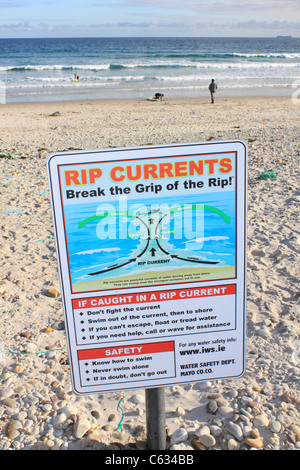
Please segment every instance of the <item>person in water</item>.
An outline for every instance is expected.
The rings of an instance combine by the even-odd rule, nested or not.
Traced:
[[[79,80],[79,76],[76,74],[74,74],[74,80],[77,81]]]

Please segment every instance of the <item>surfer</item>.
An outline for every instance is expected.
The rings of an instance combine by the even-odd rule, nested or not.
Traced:
[[[156,94],[152,97],[148,98],[149,101],[161,101],[163,99],[164,95],[165,94],[158,93],[154,93]]]

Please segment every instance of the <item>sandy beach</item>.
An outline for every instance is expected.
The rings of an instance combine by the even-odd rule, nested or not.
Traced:
[[[248,144],[248,255],[247,278],[247,347],[246,374],[241,378],[172,386],[165,389],[166,403],[167,449],[193,451],[210,449],[225,450],[293,450],[300,449],[300,400],[299,387],[300,371],[299,306],[299,208],[300,104],[293,104],[291,97],[225,98],[216,96],[216,103],[212,106],[209,99],[167,99],[157,102],[137,99],[8,104],[0,106],[0,209],[1,213],[0,304],[0,450],[70,450],[74,449],[117,450],[145,449],[146,433],[145,395],[143,389],[78,397],[72,391],[48,184],[46,162],[48,154],[59,151],[115,148],[240,139]],[[259,179],[262,174],[272,172],[275,178]]]

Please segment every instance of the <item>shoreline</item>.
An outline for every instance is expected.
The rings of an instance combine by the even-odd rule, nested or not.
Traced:
[[[70,100],[67,99],[42,102],[43,101],[11,102],[0,105],[0,111],[7,107],[28,106],[46,106],[57,105],[78,104],[83,105],[88,103],[103,104],[111,103],[115,104],[143,102],[148,103],[153,106],[156,105],[162,105],[168,103],[198,103],[196,102],[211,104],[209,93],[204,96],[196,97],[198,96],[191,97],[169,98],[165,97],[160,101],[153,101],[145,97],[141,98],[137,97],[111,98],[86,99]],[[292,105],[292,95],[286,96],[232,96],[218,96],[216,93],[214,106],[219,103],[223,103],[228,100],[246,102],[247,100],[252,101],[260,101],[264,100],[269,101],[277,101],[290,100]]]
[[[0,104],[0,110],[7,106],[44,106],[72,104],[83,104],[91,102],[100,104],[110,102],[115,104],[120,103],[146,102],[161,104],[168,102],[177,102],[182,103],[197,102],[210,103],[210,97],[208,92],[206,96],[182,97],[173,97],[169,98],[165,97],[160,101],[156,102],[143,97],[106,98],[78,99],[70,100],[66,99],[49,101],[41,101],[11,102]],[[236,100],[240,101],[251,100],[283,100],[292,99],[291,95],[270,96],[266,95],[244,96],[218,96],[216,93],[215,98],[215,105],[219,102],[227,101],[230,99],[234,101]]]
[[[96,91],[90,94],[87,92],[85,97],[76,96],[76,94],[68,93],[54,94],[49,98],[46,94],[38,99],[31,98],[9,101],[4,104],[33,104],[37,103],[44,104],[49,103],[99,101],[119,101],[146,100],[154,94],[155,90],[150,89],[134,94],[128,95],[127,97],[122,95],[126,94],[126,90],[123,90],[115,96],[112,95],[106,98],[107,92],[100,92]],[[216,95],[216,99],[237,99],[278,98],[286,98],[292,95],[293,91],[292,86],[285,88],[278,88],[274,87],[266,88],[237,88],[218,90]],[[188,93],[172,94],[168,97],[165,90],[158,87],[156,91],[166,94],[164,100],[177,100],[210,99],[208,90],[201,89],[200,91],[195,90],[195,94]],[[85,93],[81,91],[77,95],[84,95]]]

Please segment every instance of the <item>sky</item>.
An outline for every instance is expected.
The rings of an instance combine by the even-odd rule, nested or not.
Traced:
[[[114,0],[0,0],[0,38],[59,37],[271,37],[279,35],[289,35],[300,37],[300,0]]]

